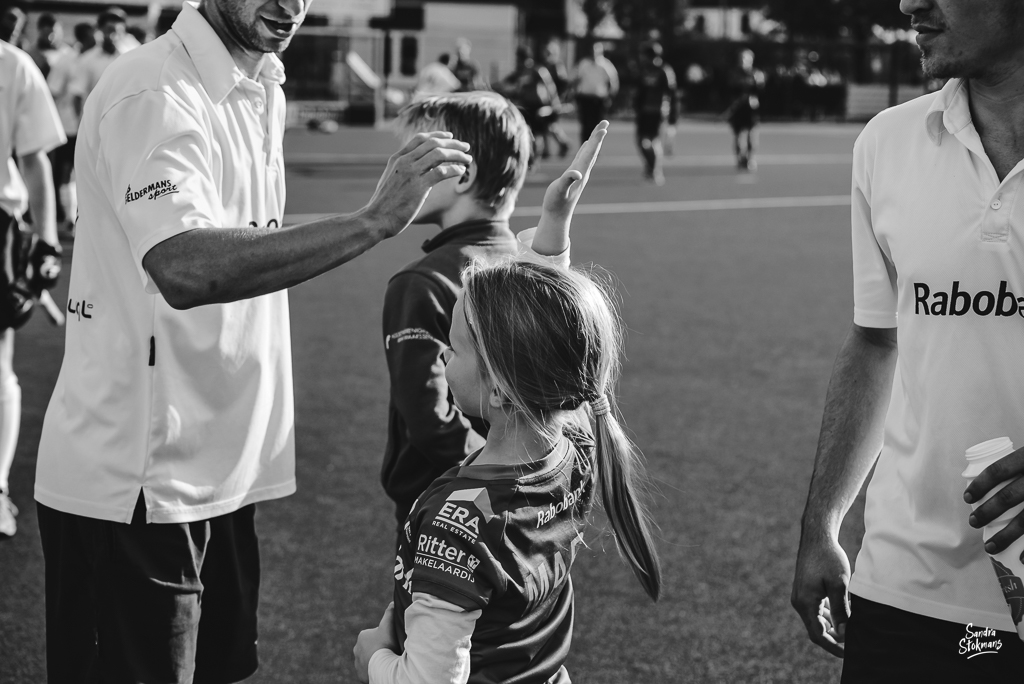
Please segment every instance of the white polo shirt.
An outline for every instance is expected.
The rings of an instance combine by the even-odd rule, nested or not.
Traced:
[[[62,126],[42,73],[28,54],[0,39],[0,208],[11,214],[22,215],[28,206],[28,192],[13,158],[13,154],[24,155],[40,151],[47,152],[65,142]]]
[[[285,496],[295,491],[293,399],[287,295],[284,291],[233,303],[176,311],[168,305],[144,270],[141,260],[152,246],[188,230],[280,225],[285,201],[282,143],[285,117],[282,65],[269,54],[258,81],[247,78],[236,66],[218,37],[192,4],[185,4],[170,32],[112,63],[87,102],[79,131],[76,158],[80,212],[70,282],[65,358],[45,419],[40,443],[35,493],[37,501],[61,511],[105,520],[129,522],[140,490],[145,494],[149,522],[187,522],[225,514],[251,502]]]
[[[1000,183],[971,120],[966,83],[953,79],[942,90],[881,113],[867,125],[854,148],[852,221],[856,325],[898,329],[899,354],[881,453],[867,491],[864,543],[857,559],[850,591],[871,600],[930,617],[1013,631],[1008,609],[983,546],[982,532],[967,525],[970,508],[963,500],[966,447],[1005,434],[1021,447],[1024,443],[1024,239],[1024,163],[1020,163]]]

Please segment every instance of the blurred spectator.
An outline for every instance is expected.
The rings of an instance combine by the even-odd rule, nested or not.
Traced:
[[[417,82],[414,94],[414,98],[450,93],[460,89],[461,83],[448,66],[451,60],[449,53],[442,53],[435,62],[426,65],[419,73],[417,77]]]
[[[127,26],[126,31],[129,36],[135,39],[138,45],[148,42],[150,37],[147,33],[146,29],[140,26],[134,25],[132,26]]]
[[[561,114],[561,105],[566,101],[566,97],[569,86],[569,78],[567,70],[561,59],[560,47],[557,41],[552,40],[545,47],[542,54],[540,66],[546,69],[555,89],[556,97],[552,104],[552,112],[544,133],[542,158],[547,158],[549,154],[549,138],[554,138],[559,146],[559,155],[562,159],[568,154],[569,146],[568,139],[559,122]]]
[[[26,16],[23,11],[18,8],[13,6],[8,6],[0,15],[0,39],[19,48],[22,33],[26,20]]]
[[[756,127],[759,122],[760,98],[765,86],[765,75],[754,67],[755,54],[750,49],[740,51],[738,68],[733,71],[730,80],[730,86],[734,96],[734,100],[726,112],[726,118],[733,131],[734,150],[738,168],[749,170],[757,169],[754,155],[757,141]]]
[[[556,108],[560,106],[557,89],[547,69],[542,65],[537,64],[525,46],[519,46],[516,51],[516,70],[504,79],[501,85],[501,92],[517,106],[523,115],[534,136],[534,143],[531,158],[539,152],[538,148],[543,140],[542,155],[546,158],[549,154],[546,134]]]
[[[662,124],[668,122],[674,123],[678,116],[677,82],[673,69],[664,62],[660,43],[651,42],[642,51],[641,71],[634,100],[634,108],[636,116],[636,138],[638,147],[644,162],[644,176],[658,185],[664,185],[663,160],[664,154],[661,137]]]
[[[72,48],[63,43],[63,34],[62,27],[51,13],[42,13],[37,20],[37,37],[35,43],[27,52],[45,77],[47,78],[53,66],[61,57],[73,52]]]
[[[467,91],[487,89],[487,85],[480,73],[480,69],[477,63],[470,58],[472,47],[471,42],[464,38],[459,38],[456,43],[457,49],[457,56],[455,64],[451,69],[453,73],[460,82],[460,91]]]
[[[70,87],[76,115],[80,117],[86,99],[95,87],[106,68],[119,56],[139,46],[138,41],[127,32],[127,17],[124,11],[117,7],[111,7],[100,13],[97,20],[97,26],[102,36],[101,42],[91,49],[83,53],[75,65]]]
[[[577,65],[574,80],[574,88],[576,95],[577,110],[581,128],[581,145],[587,140],[599,122],[606,118],[612,101],[619,89],[618,73],[612,63],[604,57],[604,44],[598,41],[583,43],[583,56]]]
[[[96,46],[96,29],[92,24],[80,23],[74,27],[75,45],[62,53],[53,65],[47,79],[47,83],[56,105],[68,142],[51,152],[50,157],[55,186],[58,196],[56,210],[58,226],[64,234],[73,233],[77,212],[77,194],[73,171],[76,141],[80,117],[77,111],[70,87],[76,65],[82,54]]]

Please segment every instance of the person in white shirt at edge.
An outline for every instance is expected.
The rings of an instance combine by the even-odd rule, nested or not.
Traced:
[[[76,61],[71,81],[68,87],[76,114],[81,117],[85,101],[96,86],[102,74],[115,59],[139,46],[138,42],[127,30],[127,17],[124,11],[117,7],[111,7],[101,12],[97,19],[97,26],[101,39],[98,44],[82,53],[81,57]]]
[[[460,88],[461,84],[459,80],[453,73],[449,67],[451,57],[449,53],[441,53],[435,62],[426,65],[418,74],[416,87],[414,93],[414,99],[418,99],[426,96],[444,94],[454,92]]]
[[[281,228],[285,198],[282,144],[285,116],[282,64],[274,54],[286,48],[309,9],[305,0],[204,0],[198,5],[186,2],[170,32],[113,62],[85,104],[76,152],[80,210],[70,282],[65,358],[43,424],[36,474],[36,501],[46,569],[47,665],[49,682],[86,681],[87,672],[134,681],[235,682],[250,676],[257,667],[258,544],[254,526],[255,503],[295,492],[293,399],[287,288],[337,267],[404,229],[418,212],[432,185],[473,170],[470,147],[443,131],[418,134],[391,158],[369,203],[357,212]]]
[[[604,55],[604,45],[599,41],[583,43],[583,56],[575,68],[574,87],[581,130],[581,146],[588,139],[599,122],[605,119],[611,103],[619,89],[619,81],[617,71],[612,63]]]
[[[47,153],[64,142],[60,120],[41,73],[29,55],[4,41],[0,42],[0,161],[0,214],[4,214],[4,230],[9,217],[19,217],[30,208],[34,228],[42,239],[53,245],[57,245],[53,182]],[[19,436],[21,404],[21,389],[13,367],[14,329],[0,330],[0,540],[16,534],[16,508],[9,498],[9,476]],[[16,155],[20,166],[16,164],[12,155]]]
[[[842,682],[1019,681],[1024,674],[1024,645],[1014,632],[1009,610],[987,554],[998,552],[1024,532],[1024,515],[1019,515],[986,544],[980,528],[1024,499],[1024,450],[1019,449],[985,471],[964,491],[965,449],[990,438],[1009,436],[1017,446],[1024,444],[1024,372],[1018,358],[1024,341],[1024,251],[1024,4],[1018,0],[902,0],[900,10],[911,16],[927,77],[950,79],[942,90],[881,113],[866,126],[854,148],[852,223],[855,304],[853,326],[839,353],[830,383],[804,518],[791,600],[814,643],[844,660]],[[838,540],[840,524],[873,466],[864,513],[865,534],[852,579],[849,561]],[[1013,482],[973,514],[969,505],[1006,479]]]

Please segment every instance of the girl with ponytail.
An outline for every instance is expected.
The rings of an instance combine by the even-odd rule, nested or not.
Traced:
[[[608,292],[585,273],[568,268],[568,228],[570,213],[590,169],[575,173],[576,189],[552,183],[532,248],[555,257],[535,256],[471,266],[463,276],[464,289],[455,304],[445,374],[455,405],[465,414],[483,418],[491,424],[485,446],[432,484],[416,501],[400,536],[396,560],[394,600],[378,627],[361,632],[355,648],[356,672],[365,683],[425,682],[455,684],[509,681],[566,684],[570,681],[564,665],[570,646],[573,615],[573,591],[570,571],[598,491],[618,546],[646,593],[656,601],[660,591],[660,570],[648,515],[640,497],[643,470],[638,452],[627,439],[615,415],[614,396],[622,344],[621,326]],[[561,231],[551,229],[553,196],[563,192],[572,199],[565,214],[554,218]]]

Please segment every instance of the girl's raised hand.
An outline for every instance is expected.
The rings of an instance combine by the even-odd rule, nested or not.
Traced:
[[[557,179],[550,184],[545,194],[542,206],[542,212],[532,247],[535,252],[542,255],[555,255],[563,253],[569,247],[569,233],[572,214],[588,181],[608,131],[609,122],[601,121],[585,144],[581,147],[569,168]]]

